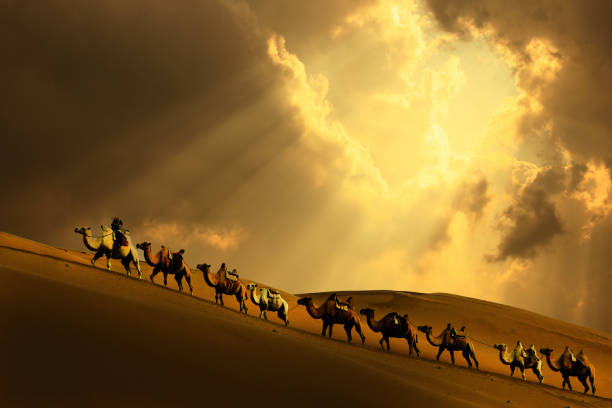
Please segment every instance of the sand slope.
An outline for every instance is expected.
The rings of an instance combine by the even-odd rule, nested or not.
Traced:
[[[290,304],[290,328],[284,328],[273,314],[269,323],[256,318],[260,310],[249,301],[249,317],[239,314],[236,300],[226,297],[226,308],[212,304],[214,290],[205,285],[201,273],[193,268],[194,297],[178,294],[173,279],[169,278],[169,290],[159,286],[164,278],[156,277],[157,285],[124,277],[118,260],[113,262],[113,272],[104,271],[104,259],[94,268],[89,263],[92,254],[58,249],[7,234],[0,234],[0,347],[3,367],[0,383],[0,406],[54,405],[95,406],[122,405],[196,405],[225,403],[230,406],[283,404],[293,406],[363,406],[399,404],[423,404],[427,406],[530,406],[551,407],[580,406],[599,407],[612,406],[612,385],[612,336],[510,307],[451,295],[384,292],[340,293],[341,298],[352,295],[357,308],[371,307],[377,310],[377,319],[390,310],[408,313],[415,324],[430,324],[437,334],[447,322],[468,327],[469,334],[486,343],[501,342],[512,344],[517,340],[562,351],[566,343],[576,350],[583,348],[597,368],[598,397],[560,390],[561,376],[545,367],[545,385],[538,385],[532,372],[527,374],[529,382],[508,378],[509,369],[498,362],[496,350],[476,343],[475,348],[482,370],[467,369],[461,356],[453,368],[446,353],[439,364],[430,360],[436,351],[421,335],[419,345],[425,359],[408,358],[406,342],[392,339],[392,353],[379,351],[378,336],[363,324],[367,345],[346,345],[344,329],[336,326],[332,340],[320,337],[321,323],[310,318],[292,295],[283,294]],[[318,305],[328,294],[315,294],[313,298]],[[576,378],[571,379],[575,390],[583,390]],[[146,265],[145,272],[147,279],[151,269]]]

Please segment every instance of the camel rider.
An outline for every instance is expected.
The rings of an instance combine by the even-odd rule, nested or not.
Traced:
[[[518,340],[515,348],[513,352],[513,359],[516,360],[520,358],[527,358],[529,357],[522,344],[519,340]]]
[[[230,269],[226,269],[226,278],[233,281],[238,281],[239,275],[236,269],[234,269],[231,271],[228,270]]]
[[[113,244],[114,248],[121,246],[128,246],[129,244],[126,235],[127,230],[122,230],[123,223],[121,219],[115,216],[112,221],[111,226],[113,233]]]
[[[465,326],[462,326],[459,331],[461,332],[459,333],[458,334],[454,327],[453,326],[452,328],[450,323],[447,324],[447,329],[450,329],[450,334],[453,339],[454,339],[457,337],[465,337]]]

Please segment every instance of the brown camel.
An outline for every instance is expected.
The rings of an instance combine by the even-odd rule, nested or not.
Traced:
[[[475,355],[473,346],[466,336],[457,334],[453,335],[454,331],[449,323],[444,331],[439,335],[432,339],[432,326],[419,326],[418,329],[426,334],[426,338],[431,345],[440,349],[436,357],[437,361],[444,350],[448,350],[450,354],[452,363],[455,364],[454,355],[454,351],[461,351],[464,357],[468,363],[468,367],[472,367],[472,362],[470,361],[470,357],[473,359],[477,369],[478,367],[478,362]]]
[[[375,332],[380,332],[383,336],[380,341],[381,348],[384,350],[383,342],[386,342],[388,351],[390,348],[389,337],[405,338],[409,346],[409,355],[413,354],[413,348],[419,358],[420,352],[417,346],[418,337],[416,328],[408,321],[408,315],[401,316],[394,312],[389,313],[383,317],[379,322],[374,319],[375,310],[368,308],[360,310],[360,314],[367,316],[367,323],[371,330]]]
[[[231,280],[226,277],[226,266],[223,262],[218,272],[214,274],[210,272],[210,265],[206,264],[197,265],[197,268],[203,272],[204,279],[209,286],[215,288],[215,301],[224,305],[222,294],[234,295],[240,306],[240,311],[248,315],[248,310],[246,305],[246,301],[248,298],[248,292],[246,286],[239,280]]]
[[[183,289],[182,282],[183,276],[188,284],[190,289],[190,293],[193,294],[193,289],[191,283],[191,273],[189,268],[182,258],[184,250],[174,253],[171,260],[170,251],[163,244],[160,250],[156,254],[152,254],[151,247],[151,243],[146,241],[136,245],[137,248],[143,250],[145,259],[148,265],[152,266],[153,270],[150,279],[154,283],[154,277],[160,272],[162,272],[164,277],[164,286],[167,286],[167,277],[169,274],[173,275],[181,292]],[[177,265],[173,265],[173,260]]]
[[[333,324],[343,324],[350,344],[352,337],[351,333],[353,326],[361,338],[363,344],[365,341],[365,337],[362,333],[360,319],[357,313],[353,309],[347,310],[336,308],[336,294],[332,294],[328,298],[319,308],[315,307],[310,297],[304,297],[299,299],[297,303],[306,307],[306,309],[310,316],[316,319],[323,319],[323,324],[322,335],[325,336],[327,328],[329,328],[328,336],[332,337]]]
[[[546,356],[547,363],[551,370],[556,372],[560,372],[563,378],[562,387],[564,390],[566,383],[569,390],[573,390],[568,377],[576,376],[585,388],[584,393],[588,392],[589,388],[587,384],[587,377],[591,384],[592,393],[595,394],[596,390],[594,383],[595,379],[595,368],[590,362],[588,358],[583,352],[582,349],[573,359],[573,355],[567,346],[556,362],[551,360],[553,350],[549,348],[540,349],[540,353]]]

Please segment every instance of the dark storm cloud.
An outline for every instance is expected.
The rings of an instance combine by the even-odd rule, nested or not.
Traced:
[[[480,178],[479,180],[467,182],[463,182],[459,187],[458,191],[455,196],[453,203],[453,207],[473,217],[474,220],[480,220],[487,205],[491,199],[491,195],[489,191],[490,185],[489,181],[485,178]]]
[[[135,182],[135,178],[146,179],[147,170],[162,163],[182,146],[214,129],[244,107],[264,98],[279,76],[266,60],[266,43],[246,15],[219,2],[186,1],[169,7],[164,1],[118,3],[103,1],[73,2],[50,1],[41,3],[4,2],[2,6],[0,36],[3,61],[0,108],[5,154],[1,163],[2,183],[6,199],[2,201],[3,229],[30,234],[70,212],[73,218],[85,205],[90,216],[101,213],[102,205],[117,212],[122,205],[111,205],[118,190]],[[159,190],[155,198],[164,199],[163,188],[150,179],[135,188]],[[211,162],[225,159],[226,152],[199,158]]]
[[[539,174],[533,182],[524,188],[514,203],[505,210],[504,218],[509,224],[503,231],[502,239],[498,247],[498,254],[490,259],[494,261],[502,261],[510,257],[521,258],[533,258],[539,249],[549,244],[554,237],[562,232],[562,226],[553,201],[550,196],[563,188],[563,175],[553,170],[549,170]]]

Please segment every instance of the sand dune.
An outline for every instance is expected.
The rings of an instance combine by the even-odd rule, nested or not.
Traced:
[[[169,278],[169,289],[163,288],[161,274],[153,285],[147,280],[151,269],[143,264],[146,280],[128,279],[114,260],[112,272],[104,271],[104,259],[95,267],[90,266],[91,253],[60,249],[2,233],[0,237],[0,297],[2,312],[0,335],[3,368],[0,383],[0,406],[62,405],[86,406],[133,405],[185,405],[224,404],[231,406],[281,404],[291,406],[369,406],[378,405],[467,406],[612,407],[612,336],[516,308],[453,295],[388,292],[337,292],[342,299],[352,295],[356,308],[373,307],[377,318],[392,310],[408,314],[414,323],[432,325],[436,334],[449,322],[457,326],[466,325],[469,335],[485,344],[500,342],[514,344],[516,340],[561,352],[566,344],[576,351],[583,348],[597,368],[597,396],[560,390],[561,376],[544,367],[545,384],[540,386],[532,372],[527,373],[528,382],[509,378],[509,368],[499,363],[497,351],[484,344],[474,344],[481,370],[468,369],[459,354],[453,367],[446,352],[439,363],[434,361],[436,349],[419,336],[423,359],[407,358],[408,348],[404,340],[391,339],[392,353],[380,351],[378,336],[363,323],[366,344],[346,345],[344,329],[336,326],[332,340],[320,336],[321,322],[310,318],[295,296],[282,292],[289,305],[291,326],[286,329],[273,313],[267,323],[257,318],[259,309],[249,301],[249,317],[239,314],[236,299],[225,297],[226,308],[214,304],[214,290],[206,286],[200,272],[193,267],[194,297],[177,293],[175,281]],[[317,305],[329,294],[311,294]],[[576,378],[571,378],[575,390],[583,390]]]

